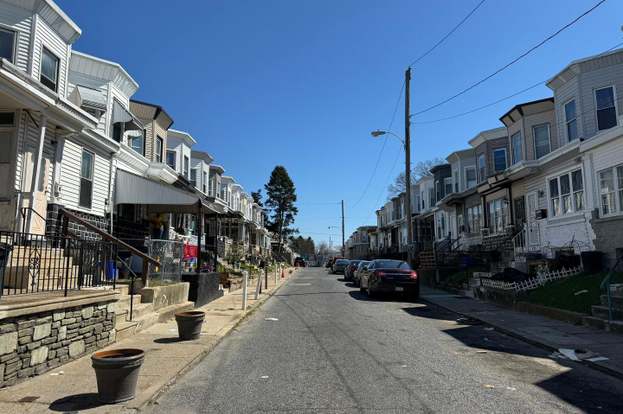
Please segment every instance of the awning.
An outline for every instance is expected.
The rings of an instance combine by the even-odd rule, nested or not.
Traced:
[[[215,211],[197,194],[184,191],[170,185],[150,180],[146,178],[118,169],[116,174],[115,201],[116,204],[136,204],[145,205],[148,213],[182,213],[197,214],[199,207],[201,201],[204,213],[209,213]]]
[[[125,131],[132,130],[142,130],[143,126],[141,122],[128,110],[121,105],[121,103],[116,100],[113,100],[112,123],[125,123]]]
[[[79,99],[79,106],[84,107],[95,109],[101,111],[106,111],[107,103],[107,99],[105,93],[101,91],[83,86],[77,84],[76,89]]]

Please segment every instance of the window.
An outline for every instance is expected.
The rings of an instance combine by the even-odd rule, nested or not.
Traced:
[[[459,179],[458,172],[459,171],[455,170],[453,172],[454,191],[455,192],[459,193]]]
[[[207,172],[204,171],[202,175],[202,191],[205,195],[207,192],[207,183],[208,179]]]
[[[518,132],[511,136],[512,158],[512,164],[515,164],[523,159],[522,150],[522,143],[521,134],[522,133]]]
[[[155,161],[161,163],[163,158],[164,141],[162,137],[158,136],[156,138],[155,153],[154,158],[155,156]]]
[[[564,105],[565,121],[566,125],[567,137],[568,141],[570,142],[578,138],[577,120],[576,109],[576,104],[574,99]]]
[[[15,124],[15,113],[13,112],[0,112],[0,126],[14,126]]]
[[[59,58],[44,47],[42,48],[41,67],[40,82],[51,90],[56,92],[58,85],[58,80]]]
[[[189,176],[189,158],[188,156],[184,156],[183,159],[183,173],[184,177],[188,178]]]
[[[425,192],[423,191],[422,190],[420,198],[421,200],[421,209],[424,210],[426,208],[425,203]]]
[[[603,215],[607,215],[615,213],[616,209],[614,178],[615,173],[613,169],[609,169],[599,173],[600,191],[601,209]]]
[[[467,208],[467,227],[466,231],[470,233],[474,233],[475,234],[480,232],[481,207],[479,203],[478,205],[472,206]]]
[[[167,150],[166,153],[166,164],[173,169],[176,170],[176,151],[174,150]]]
[[[478,170],[479,175],[478,177],[480,183],[486,179],[486,161],[485,154],[483,153],[478,155]]]
[[[133,150],[142,155],[144,155],[144,148],[145,138],[144,131],[139,135],[130,136],[128,137],[129,143],[129,145]]]
[[[582,170],[576,170],[556,177],[549,179],[549,190],[551,215],[554,217],[584,210],[583,193],[584,195]]]
[[[506,150],[505,148],[502,148],[498,149],[494,149],[493,151],[494,171],[497,172],[505,170],[507,165],[506,154]]]
[[[190,172],[190,183],[194,186],[192,187],[197,187],[197,170],[195,169],[191,169]]]
[[[473,187],[477,184],[476,173],[476,169],[473,167],[469,167],[465,168],[465,185],[466,189],[472,188]]]
[[[537,125],[533,127],[533,132],[535,148],[535,155],[536,159],[538,159],[549,153],[551,151],[550,140],[550,128],[549,124],[543,124],[541,125]]]
[[[597,118],[597,126],[598,130],[605,130],[613,127],[617,125],[614,91],[614,87],[607,87],[605,88],[595,90],[595,94]]]
[[[80,178],[79,206],[90,209],[92,205],[93,176],[94,160],[94,154],[88,151],[83,150],[82,154]]]
[[[15,44],[16,32],[2,28],[0,28],[0,57],[4,58],[13,63],[14,63],[14,58]]]
[[[444,193],[443,195],[445,196],[452,193],[453,192],[452,179],[453,181],[452,177],[448,177],[444,178]]]
[[[491,234],[501,233],[505,231],[505,228],[508,222],[508,202],[505,198],[500,198],[488,202],[489,226],[490,235]]]

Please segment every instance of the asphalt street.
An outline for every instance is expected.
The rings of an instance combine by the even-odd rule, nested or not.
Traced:
[[[623,382],[574,362],[554,358],[546,351],[505,335],[475,321],[462,320],[457,315],[421,301],[409,302],[402,298],[387,297],[371,300],[339,276],[328,274],[324,268],[308,268],[302,270],[261,307],[242,323],[201,362],[164,393],[148,410],[155,413],[510,413],[623,413]]]

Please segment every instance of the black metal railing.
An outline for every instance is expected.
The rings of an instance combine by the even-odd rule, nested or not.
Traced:
[[[48,236],[19,232],[10,232],[0,231],[0,296],[56,291],[63,291],[65,296],[72,290],[109,285],[115,288],[115,259],[117,255],[117,248],[113,243],[101,240],[83,240],[73,236]]]
[[[44,217],[38,212],[31,207],[20,207],[19,211],[21,218],[22,229],[22,233],[27,233],[26,225],[28,221],[29,218],[31,222],[33,213],[37,216],[42,220],[44,224],[44,229],[47,222],[47,221],[45,217]]]

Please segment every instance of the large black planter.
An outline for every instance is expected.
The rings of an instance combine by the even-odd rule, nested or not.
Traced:
[[[189,291],[188,300],[194,302],[195,307],[200,307],[214,300],[223,296],[223,291],[219,289],[220,279],[220,274],[212,272],[203,272],[199,274],[195,272],[191,273],[182,273],[182,282],[189,282]]]
[[[94,353],[91,358],[93,367],[96,374],[99,398],[102,403],[116,403],[126,401],[134,398],[137,384],[139,371],[144,359],[144,351],[137,349],[113,349],[115,350],[102,351]]]
[[[205,313],[201,311],[188,311],[175,314],[176,321],[178,326],[178,335],[181,340],[190,340],[199,339],[201,332],[201,328],[205,317]]]

